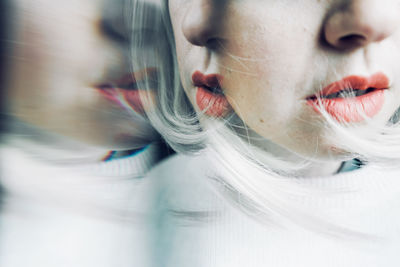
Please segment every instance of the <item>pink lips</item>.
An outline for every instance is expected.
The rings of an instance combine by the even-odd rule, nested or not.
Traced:
[[[120,106],[125,107],[121,101],[126,102],[133,110],[141,114],[145,113],[142,100],[140,95],[145,93],[147,91],[138,88],[138,82],[146,78],[155,81],[156,79],[156,70],[153,68],[149,68],[134,73],[130,73],[124,76],[113,82],[108,83],[104,83],[100,85],[96,86],[100,93],[106,97],[110,101]]]
[[[372,117],[379,113],[384,103],[384,90],[389,88],[389,80],[387,76],[380,72],[369,77],[357,76],[355,75],[346,77],[325,87],[322,91],[312,96],[306,98],[308,104],[312,106],[316,112],[320,113],[320,109],[321,107],[336,120],[339,122],[360,122],[364,120],[365,116]]]
[[[197,87],[196,98],[196,102],[199,109],[209,116],[216,117],[223,117],[228,113],[229,109],[229,104],[226,98],[221,89],[221,85],[223,78],[221,75],[216,74],[212,74],[206,75],[199,71],[195,71],[192,77],[193,84]]]

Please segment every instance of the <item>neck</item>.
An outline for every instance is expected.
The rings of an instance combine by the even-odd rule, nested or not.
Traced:
[[[295,166],[302,166],[298,169],[296,168],[291,174],[292,175],[300,177],[313,177],[330,176],[337,173],[341,169],[342,164],[345,159],[325,158],[316,157],[312,158],[307,158],[291,151],[283,147],[265,139],[260,137],[256,138],[253,138],[253,140],[263,140],[258,143],[253,144],[265,151],[267,151],[272,154],[277,158],[282,159],[290,165]]]

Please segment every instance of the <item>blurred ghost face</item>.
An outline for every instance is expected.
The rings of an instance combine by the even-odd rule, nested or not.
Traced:
[[[362,130],[365,124],[363,113],[378,125],[384,125],[400,105],[400,0],[354,0],[349,1],[333,0],[278,1],[274,0],[169,0],[169,8],[176,44],[182,83],[192,103],[198,111],[203,110],[207,116],[222,117],[232,110],[255,132],[274,143],[296,153],[307,156],[330,155],[333,144],[323,118],[315,106],[319,95],[322,99],[322,105],[331,116],[340,123],[345,122]],[[357,93],[353,95],[346,92],[353,88]]]
[[[150,142],[156,136],[150,126],[133,110],[141,110],[136,107],[137,95],[130,87],[135,81],[131,78],[129,37],[132,30],[124,20],[125,0],[72,0],[64,1],[42,0],[14,0],[16,15],[13,22],[15,30],[12,63],[9,71],[10,79],[8,90],[7,112],[13,117],[44,131],[53,133],[92,145],[112,149],[128,149],[140,147]],[[143,54],[151,52],[143,49]],[[113,90],[119,87],[125,90]],[[139,76],[148,75],[142,72]]]

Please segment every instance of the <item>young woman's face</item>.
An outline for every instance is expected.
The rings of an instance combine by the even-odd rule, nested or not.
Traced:
[[[12,22],[14,27],[12,63],[9,70],[10,82],[8,87],[7,112],[17,119],[35,126],[40,129],[94,145],[112,149],[125,149],[139,147],[151,141],[155,136],[148,124],[141,120],[133,118],[131,113],[122,107],[124,103],[116,101],[116,94],[120,93],[124,97],[132,81],[126,81],[131,77],[129,35],[133,29],[124,24],[124,0],[72,0],[64,1],[42,0],[14,0],[15,15]],[[128,106],[134,104],[135,94],[127,92],[131,102],[128,101]],[[111,85],[127,89],[112,92]]]
[[[356,114],[363,113],[374,122],[384,125],[400,104],[400,0],[381,1],[377,0],[294,0],[185,0],[169,0],[169,9],[175,37],[182,82],[186,92],[197,110],[205,109],[208,116],[220,117],[227,115],[227,110],[232,109],[254,131],[265,138],[294,152],[309,156],[330,154],[332,139],[325,137],[329,132],[323,125],[323,118],[315,107],[318,103],[317,96],[321,97],[322,105],[335,120],[349,123],[361,129],[365,126],[364,116]],[[358,96],[344,95],[339,91],[352,87]],[[219,87],[213,94],[209,87]]]

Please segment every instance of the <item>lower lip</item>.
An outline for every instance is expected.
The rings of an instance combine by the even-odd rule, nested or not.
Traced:
[[[316,112],[320,113],[320,109],[321,107],[338,122],[360,122],[364,121],[366,117],[372,118],[379,113],[383,106],[384,102],[384,89],[379,89],[364,95],[355,97],[341,98],[325,99],[327,98],[312,99],[308,100],[308,104],[312,106]]]
[[[221,94],[217,94],[210,91],[205,88],[201,87],[197,87],[196,97],[196,101],[197,105],[201,111],[203,111],[206,115],[214,117],[221,117],[225,116],[228,112],[229,108],[229,104],[225,96]]]
[[[127,105],[131,108],[136,112],[143,115],[144,111],[143,104],[141,100],[140,94],[140,90],[128,90],[117,88],[108,87],[106,88],[100,88],[98,91],[110,101],[126,109]]]

